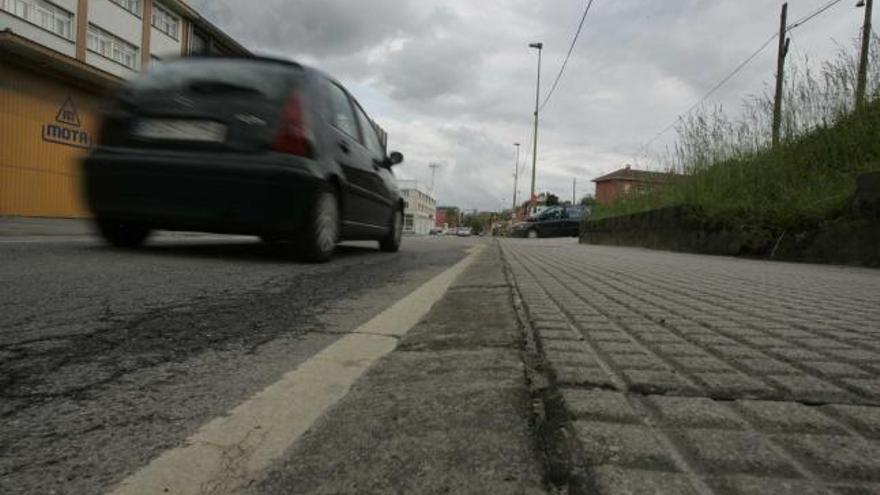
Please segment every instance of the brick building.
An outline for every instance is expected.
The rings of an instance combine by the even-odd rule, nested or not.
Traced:
[[[670,181],[676,174],[661,172],[655,172],[632,169],[629,164],[625,167],[592,180],[596,185],[596,201],[600,204],[607,204],[612,202],[624,195],[644,192],[664,185]]]

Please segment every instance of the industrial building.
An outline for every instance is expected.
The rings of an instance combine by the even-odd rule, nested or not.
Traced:
[[[404,233],[423,235],[428,235],[435,225],[436,200],[433,196],[432,192],[420,185],[417,181],[407,180],[399,180],[398,184],[401,190],[401,195],[405,201],[404,222]]]
[[[99,116],[105,97],[126,79],[164,59],[181,56],[222,54],[249,55],[248,51],[201,16],[182,0],[0,0],[0,215],[63,217],[82,217],[88,215],[81,198],[79,179],[79,159],[95,142]]]

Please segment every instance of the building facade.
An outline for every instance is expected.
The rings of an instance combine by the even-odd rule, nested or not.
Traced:
[[[592,180],[596,185],[596,202],[600,204],[609,204],[628,194],[640,194],[663,186],[673,178],[675,174],[637,170],[628,165],[626,167]]]
[[[80,197],[79,161],[96,140],[99,115],[105,97],[124,81],[158,61],[182,56],[219,54],[248,55],[248,51],[205,19],[181,0],[0,0],[0,215],[82,217],[88,215]]]
[[[401,180],[399,183],[401,194],[405,202],[404,221],[404,232],[410,234],[427,235],[434,228],[435,222],[436,200],[428,189],[419,185],[417,181],[411,181]]]

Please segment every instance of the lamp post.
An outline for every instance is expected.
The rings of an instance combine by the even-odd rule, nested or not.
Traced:
[[[515,167],[515,172],[514,176],[515,182],[514,181],[513,202],[513,212],[514,216],[516,215],[517,203],[518,174],[519,166],[519,161],[520,143],[516,142],[514,145],[516,150]]]
[[[540,93],[541,67],[541,62],[543,45],[542,41],[529,44],[529,47],[538,50],[537,83],[536,88],[536,99],[534,115],[534,136],[532,158],[533,157],[530,193],[530,209],[534,211],[536,172],[536,166],[538,150],[538,133]]]

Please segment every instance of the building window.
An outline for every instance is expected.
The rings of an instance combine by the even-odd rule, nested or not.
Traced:
[[[0,0],[0,9],[39,27],[69,40],[73,40],[73,14],[45,0]]]
[[[110,0],[114,3],[133,14],[137,16],[141,16],[141,0]]]
[[[174,39],[178,41],[179,33],[180,18],[168,10],[157,3],[154,3],[152,9],[152,26]]]
[[[138,48],[135,46],[107,32],[100,29],[90,24],[87,39],[87,48],[91,51],[103,56],[129,68],[136,70],[138,65]]]

